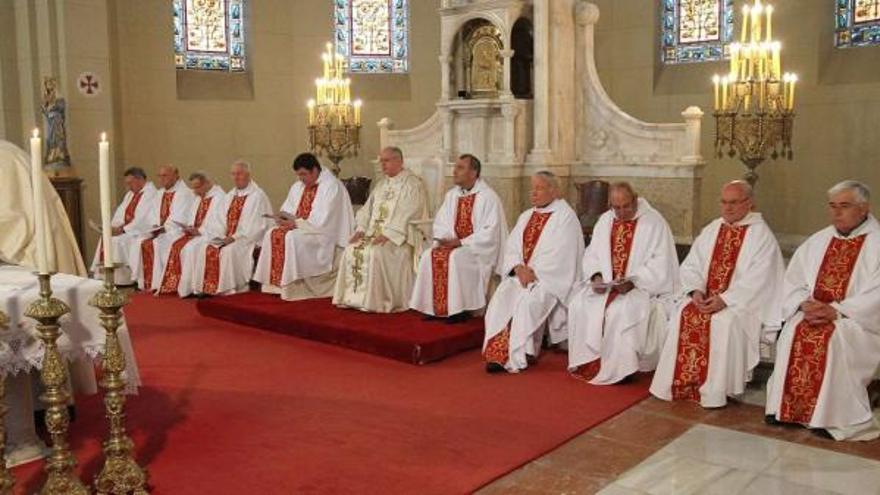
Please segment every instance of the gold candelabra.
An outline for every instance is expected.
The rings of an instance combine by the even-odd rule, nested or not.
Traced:
[[[740,43],[733,43],[730,47],[730,69],[727,75],[713,77],[714,89],[714,114],[716,121],[716,152],[719,159],[726,153],[731,158],[737,156],[749,170],[743,178],[753,185],[757,182],[758,176],[755,170],[768,156],[774,159],[784,157],[790,160],[793,156],[791,143],[794,118],[795,87],[798,79],[796,75],[781,72],[781,43],[772,39],[772,24],[773,6],[764,4],[759,0],[755,0],[754,5],[744,5]]]
[[[311,151],[328,157],[333,165],[333,172],[338,175],[340,169],[339,162],[346,157],[356,156],[359,149],[359,133],[361,126],[361,100],[351,100],[351,80],[344,77],[344,70],[345,61],[333,49],[332,43],[328,43],[326,52],[322,54],[323,68],[323,76],[315,80],[317,97],[308,101],[308,118],[309,146]]]
[[[52,296],[50,273],[39,273],[39,298],[26,308],[25,315],[37,321],[36,329],[38,336],[44,345],[44,351],[40,376],[45,390],[39,398],[47,404],[45,419],[46,427],[51,439],[51,453],[47,459],[45,469],[48,476],[40,491],[40,495],[87,495],[89,491],[74,473],[76,460],[69,448],[68,433],[70,420],[67,405],[70,396],[66,389],[68,381],[66,366],[57,346],[57,340],[61,334],[58,318],[70,312],[70,308],[62,301]]]
[[[88,303],[101,311],[100,319],[105,331],[105,348],[102,361],[103,375],[100,385],[104,390],[104,400],[109,427],[109,438],[103,442],[104,463],[99,473],[94,480],[93,485],[98,495],[148,495],[146,488],[148,472],[138,465],[132,456],[133,442],[126,433],[125,420],[125,393],[126,383],[123,374],[127,365],[117,334],[121,319],[121,308],[129,302],[126,294],[118,290],[115,284],[115,266],[104,266],[103,270],[104,286]]]
[[[5,454],[6,439],[5,418],[8,408],[5,403],[5,382],[6,378],[5,374],[0,374],[0,495],[11,495],[15,484],[15,479],[11,472],[7,469]],[[0,310],[0,331],[7,330],[9,321],[8,317]]]

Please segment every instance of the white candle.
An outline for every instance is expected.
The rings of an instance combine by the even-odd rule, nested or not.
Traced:
[[[111,186],[109,156],[109,143],[106,139],[106,133],[102,133],[99,145],[99,178],[100,206],[102,226],[103,260],[104,267],[113,267],[113,262],[111,212]]]
[[[765,7],[766,17],[766,41],[771,43],[772,39],[772,20],[773,6],[769,5]]]
[[[798,80],[798,76],[792,73],[790,80],[790,90],[789,105],[788,110],[791,111],[793,110],[795,97],[795,87]]]
[[[720,77],[716,74],[712,79],[714,87],[714,107],[715,111],[720,111]]]
[[[42,153],[41,141],[38,129],[34,129],[32,137],[30,141],[33,203],[34,211],[35,235],[37,243],[36,259],[38,272],[44,274],[49,272],[47,252],[46,222],[43,186]]]
[[[361,100],[355,100],[354,103],[354,117],[355,125],[359,126],[361,123],[361,110],[362,104]]]
[[[742,22],[741,39],[741,43],[745,43],[749,40],[747,38],[748,28],[750,21],[750,8],[748,5],[744,5],[742,11]]]

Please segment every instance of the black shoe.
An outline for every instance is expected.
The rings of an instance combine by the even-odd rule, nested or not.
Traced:
[[[423,322],[424,321],[435,321],[440,319],[439,317],[427,314],[422,317]]]
[[[455,324],[466,322],[470,319],[470,314],[467,312],[462,312],[451,316],[446,319],[445,323],[450,325]]]
[[[486,363],[486,372],[492,374],[507,372],[503,365],[494,362]]]
[[[526,361],[529,366],[533,366],[537,364],[538,360],[537,356],[529,355],[531,354],[526,354]]]
[[[783,426],[784,423],[780,422],[782,421],[777,420],[774,414],[768,414],[770,415],[765,415],[764,420],[765,424],[772,426]]]
[[[829,433],[827,429],[821,428],[816,428],[814,429],[810,429],[810,432],[814,435],[821,438],[830,440],[834,440],[834,437]]]

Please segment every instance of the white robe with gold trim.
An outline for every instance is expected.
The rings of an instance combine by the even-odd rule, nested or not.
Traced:
[[[405,311],[408,307],[414,278],[414,247],[417,241],[415,232],[410,225],[412,221],[424,219],[427,214],[427,195],[421,178],[404,169],[394,177],[385,177],[375,186],[366,203],[356,214],[357,231],[366,234],[362,240],[345,248],[340,264],[333,297],[333,304],[367,311],[384,313]],[[372,245],[372,238],[382,234],[389,240],[381,245]]]

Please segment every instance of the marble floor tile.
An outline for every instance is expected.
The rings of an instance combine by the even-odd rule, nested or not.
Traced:
[[[702,487],[695,492],[700,495],[727,495],[743,493],[746,489],[760,474],[749,471],[745,471],[736,469],[732,469],[717,479],[713,481],[707,486]]]
[[[712,464],[691,458],[679,456],[667,453],[661,450],[619,478],[615,483],[621,486],[641,491],[653,495],[682,495],[695,493],[719,479],[729,472],[732,468]]]
[[[737,493],[743,495],[834,495],[834,492],[797,484],[782,479],[769,476],[758,475],[754,480],[740,491],[736,492],[726,492],[729,494]]]
[[[768,467],[762,474],[787,480],[787,481],[837,493],[857,495],[880,494],[880,462],[872,460],[810,447],[794,445]]]
[[[710,463],[756,473],[762,471],[785,452],[792,444],[727,429],[704,425],[697,425],[662,449],[661,452],[681,457],[685,457]]]

